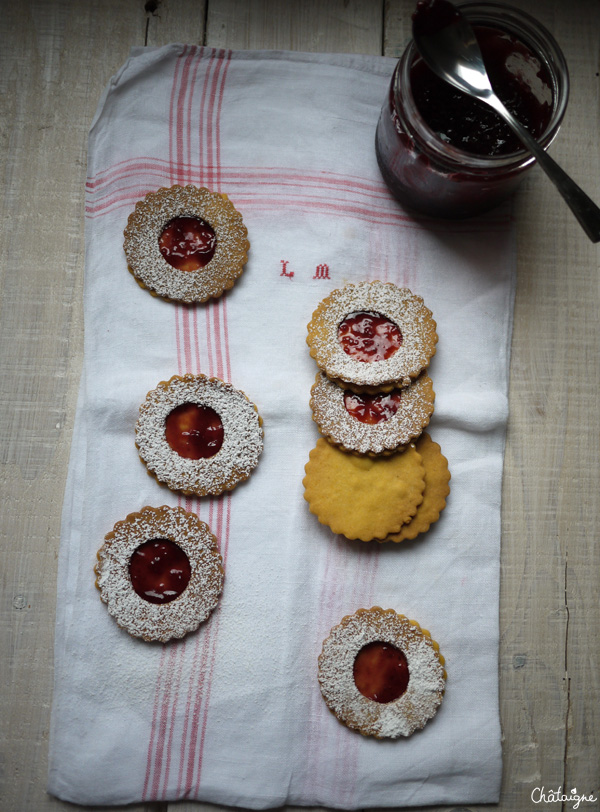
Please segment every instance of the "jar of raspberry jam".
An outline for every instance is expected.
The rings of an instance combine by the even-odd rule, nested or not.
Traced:
[[[425,64],[412,40],[396,66],[376,130],[376,154],[383,178],[396,198],[408,208],[434,217],[453,218],[469,217],[491,209],[511,195],[535,161],[493,110],[483,103],[467,96],[436,77]],[[505,104],[530,131],[543,147],[547,148],[555,137],[566,109],[569,88],[568,69],[560,48],[550,33],[537,21],[522,11],[496,3],[469,3],[458,6],[474,29],[494,88]]]

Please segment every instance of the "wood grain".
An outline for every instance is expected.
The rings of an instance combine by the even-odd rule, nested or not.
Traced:
[[[0,15],[0,152],[2,169],[0,271],[0,320],[2,407],[0,411],[2,514],[0,529],[3,554],[0,623],[1,646],[0,797],[5,811],[78,809],[45,795],[48,731],[51,697],[56,568],[61,509],[82,356],[83,210],[87,132],[101,91],[134,46],[186,41],[231,48],[266,48],[400,54],[409,36],[413,3],[406,0],[300,0],[294,4],[275,0],[168,0],[146,3],[142,0],[27,0],[18,4],[1,0]],[[599,247],[590,245],[546,178],[536,170],[516,200],[518,275],[510,382],[510,408],[503,491],[500,681],[504,760],[501,812],[542,809],[530,799],[536,785],[599,794],[600,636],[598,490],[600,449],[599,388]],[[511,0],[553,30],[567,56],[572,76],[568,115],[551,152],[596,200],[600,200],[600,7],[595,0]],[[186,803],[128,807],[133,810],[216,810],[213,805]]]
[[[263,48],[318,52],[381,53],[383,14],[382,4],[366,0],[329,0],[325,3],[318,0],[304,0],[292,4],[274,0],[217,0],[209,3],[207,19],[207,44],[234,49],[252,49]]]

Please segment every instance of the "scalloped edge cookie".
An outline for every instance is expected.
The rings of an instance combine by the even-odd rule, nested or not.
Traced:
[[[359,609],[352,615],[345,616],[337,626],[333,627],[328,638],[324,641],[322,651],[318,659],[318,679],[322,695],[327,706],[340,722],[366,736],[395,739],[409,736],[426,725],[436,714],[442,701],[447,677],[444,660],[437,644],[426,629],[422,629],[418,623],[391,609],[385,610],[377,606],[368,609]],[[402,651],[407,659],[409,671],[409,683],[403,695],[389,703],[380,703],[361,694],[355,684],[353,674],[354,660],[361,649],[370,642],[389,643]]]
[[[207,524],[182,508],[165,506],[155,508],[147,506],[116,523],[113,530],[106,535],[104,543],[97,553],[98,560],[94,568],[101,599],[119,626],[133,636],[149,641],[166,642],[174,638],[180,638],[197,629],[208,617],[217,605],[223,586],[224,574],[222,558],[218,550],[217,541]],[[145,600],[134,591],[129,574],[129,561],[135,550],[147,540],[166,538],[178,545],[187,555],[191,568],[190,582],[180,596],[164,604],[155,604]]]
[[[152,475],[171,489],[189,495],[216,495],[229,490],[248,478],[258,462],[263,446],[262,420],[256,407],[244,393],[221,379],[188,373],[182,376],[175,375],[167,381],[161,381],[154,390],[150,391],[141,405],[135,429],[136,443],[140,457]],[[170,447],[165,436],[165,419],[171,411],[184,403],[193,403],[214,408],[223,422],[224,438],[220,449],[213,457],[197,460],[184,458]]]
[[[450,483],[451,476],[448,466],[448,461],[441,452],[440,446],[432,440],[428,433],[424,432],[416,442],[416,447],[422,458],[424,467],[425,489],[423,493],[423,499],[412,519],[403,526],[398,533],[389,535],[386,540],[398,543],[407,540],[412,540],[420,534],[428,531],[433,523],[437,522],[446,505],[446,500],[450,492]]]
[[[129,216],[124,233],[124,249],[130,271],[142,287],[165,299],[189,303],[200,303],[220,296],[225,290],[230,289],[243,272],[250,245],[242,217],[225,194],[213,192],[203,187],[175,185],[171,187],[162,187],[155,192],[148,193]],[[162,255],[159,248],[159,240],[165,226],[179,215],[199,218],[211,226],[216,236],[216,248],[213,257],[204,267],[194,271],[182,271],[171,266]]]
[[[313,414],[313,418],[321,433],[331,442],[348,452],[372,455],[390,454],[403,449],[420,435],[428,424],[433,413],[435,396],[432,380],[426,373],[422,373],[412,384],[399,390],[400,394],[400,402],[396,413],[388,419],[372,425],[363,423],[351,415],[345,407],[345,398],[349,391],[340,387],[320,370],[311,389],[310,406]]]
[[[349,284],[333,291],[323,299],[313,314],[308,326],[307,342],[312,356],[319,367],[331,378],[342,385],[369,389],[407,385],[427,367],[436,350],[438,338],[432,313],[425,305],[422,298],[414,294],[407,288],[400,288],[389,282],[372,281]],[[338,338],[338,327],[349,314],[362,311],[373,312],[386,317],[397,325],[402,335],[402,344],[388,359],[371,362],[361,362],[348,355],[343,349]]]
[[[397,533],[414,515],[423,498],[424,483],[424,467],[413,443],[404,451],[393,455],[377,457],[361,456],[346,453],[320,437],[310,453],[303,480],[304,496],[312,513],[335,533],[363,541],[383,540],[391,533]]]

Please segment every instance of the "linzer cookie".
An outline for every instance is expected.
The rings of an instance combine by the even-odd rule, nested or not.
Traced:
[[[136,205],[128,220],[124,235],[124,247],[129,269],[141,286],[164,298],[188,303],[203,302],[220,295],[232,286],[243,271],[249,248],[246,228],[239,213],[226,195],[212,192],[207,189],[190,185],[163,188],[149,194]]]
[[[379,391],[407,385],[426,368],[435,352],[437,340],[436,326],[431,312],[424,304],[423,299],[406,288],[400,288],[393,284],[374,281],[347,285],[330,293],[317,307],[308,326],[307,342],[312,356],[320,368],[332,379],[342,386],[362,391]]]
[[[451,477],[448,467],[448,460],[442,455],[440,446],[432,440],[425,431],[416,442],[416,448],[421,456],[424,468],[425,488],[423,494],[423,500],[418,507],[414,516],[403,526],[399,532],[388,536],[387,541],[399,542],[415,538],[421,533],[427,532],[432,524],[438,520],[446,504],[446,499],[450,492],[449,482]]]
[[[116,523],[97,555],[98,561],[94,569],[101,598],[120,627],[136,637],[149,641],[166,642],[174,638],[180,638],[196,629],[211,613],[217,604],[223,587],[224,573],[216,539],[207,525],[195,515],[182,509],[163,506],[158,508],[146,507]]]
[[[403,452],[387,456],[375,457],[347,454],[321,437],[309,456],[309,460],[305,467],[304,496],[312,513],[335,533],[342,534],[348,538],[369,541],[375,539],[382,540],[393,533],[397,533],[415,514],[422,500],[425,486],[423,464],[415,446],[411,445]]]
[[[388,454],[402,449],[419,436],[428,424],[434,408],[434,393],[431,378],[423,372],[413,383],[406,387],[376,394],[360,393],[342,388],[328,378],[323,372],[319,372],[311,391],[310,405],[313,413],[313,418],[322,434],[329,440],[344,450],[356,453],[373,455]]]
[[[156,389],[150,391],[141,406],[136,428],[136,444],[141,458],[150,473],[173,490],[200,496],[211,494],[216,495],[233,488],[240,482],[246,480],[256,466],[263,447],[262,421],[255,406],[242,391],[219,379],[200,375],[185,374],[159,383]]]
[[[394,611],[375,607],[369,609],[359,609],[355,614],[344,617],[338,626],[334,627],[326,640],[318,660],[318,677],[322,694],[327,705],[340,722],[366,736],[395,739],[412,735],[434,717],[442,701],[445,689],[446,675],[443,658],[427,630],[421,628],[417,623]]]

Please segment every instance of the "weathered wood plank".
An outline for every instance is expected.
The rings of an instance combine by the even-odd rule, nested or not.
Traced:
[[[149,0],[145,5],[147,16],[147,23],[145,44],[149,46],[158,46],[173,42],[197,44],[203,44],[205,37],[205,27],[207,0]]]
[[[234,49],[279,49],[318,52],[381,53],[383,14],[383,4],[369,0],[302,0],[292,3],[284,3],[274,0],[210,0],[207,21],[207,44]]]
[[[406,0],[385,0],[384,15],[383,55],[393,57],[400,57],[411,37],[411,14],[413,10],[413,4],[406,3]]]
[[[531,792],[538,786],[598,793],[599,619],[597,576],[599,570],[598,513],[592,506],[596,501],[599,439],[598,426],[598,251],[584,236],[547,179],[537,171],[518,200],[518,282],[515,317],[503,528],[501,689],[505,745],[504,803],[508,809],[532,809]],[[573,9],[557,2],[542,2],[533,11],[561,42],[571,70],[571,96],[567,115],[552,153],[596,199],[600,199],[600,147],[597,128],[590,118],[590,99],[598,100],[598,56],[600,40],[600,8],[590,1],[577,3],[576,17],[587,20],[586,30],[574,31]]]

